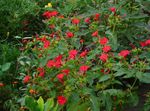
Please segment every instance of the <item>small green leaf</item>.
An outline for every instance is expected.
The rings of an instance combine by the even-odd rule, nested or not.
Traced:
[[[11,64],[12,63],[6,63],[1,66],[3,67],[1,67],[3,72],[8,70],[10,68]]]
[[[107,80],[111,78],[110,77],[109,75],[103,75],[99,80],[99,82],[102,82]]]

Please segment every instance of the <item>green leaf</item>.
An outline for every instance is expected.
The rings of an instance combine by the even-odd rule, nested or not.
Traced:
[[[137,72],[136,75],[136,76],[141,82],[146,83],[150,83],[150,73]]]
[[[58,102],[55,107],[54,107],[52,111],[58,111]]]
[[[102,82],[107,80],[111,78],[110,77],[109,75],[103,75],[99,80],[99,82]]]
[[[90,100],[92,104],[91,103],[92,107],[92,111],[100,111],[100,102],[98,98],[96,96],[92,95],[91,94]]]
[[[105,97],[106,110],[108,111],[112,111],[112,100],[110,94],[107,93],[104,97]]]
[[[7,63],[3,64],[1,68],[3,72],[8,70],[10,68],[11,64],[12,63]]]
[[[27,109],[28,107],[30,111],[41,111],[39,107],[38,108],[38,104],[32,97],[26,96],[25,99],[25,104],[27,107]]]
[[[51,99],[48,99],[44,106],[44,111],[48,111],[54,106],[54,102],[53,98],[49,98]]]
[[[38,105],[40,109],[40,111],[43,111],[44,109],[44,101],[42,97],[38,97],[40,98],[37,100]]]

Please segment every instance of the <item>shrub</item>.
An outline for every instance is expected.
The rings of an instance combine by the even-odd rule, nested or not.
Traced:
[[[85,111],[90,110],[94,111],[105,110],[109,111],[122,110],[126,103],[136,105],[138,102],[138,98],[135,92],[135,86],[138,81],[146,83],[149,83],[150,76],[148,71],[150,63],[149,48],[150,43],[147,35],[149,32],[135,24],[140,23],[146,24],[148,16],[146,15],[141,17],[139,16],[134,17],[140,10],[139,2],[128,1],[120,2],[111,7],[108,1],[100,2],[96,1],[90,5],[84,1],[81,2],[80,7],[82,10],[82,5],[86,4],[89,9],[85,12],[80,11],[76,13],[73,11],[78,7],[74,7],[70,13],[62,14],[58,7],[59,12],[53,8],[46,8],[43,14],[44,21],[47,25],[46,33],[34,36],[26,45],[23,54],[24,55],[17,59],[20,64],[20,74],[19,78],[25,84],[21,87],[26,90],[22,94],[33,96],[36,100],[40,95],[45,101],[49,98],[54,98],[54,102],[59,104],[59,110],[65,110],[69,111],[73,109],[76,111],[80,110]],[[132,43],[131,45],[125,44],[121,41],[125,43]],[[22,101],[22,106],[26,106],[25,105]],[[132,8],[137,5],[136,9]],[[127,15],[124,17],[125,11]],[[138,38],[138,33],[141,36]],[[79,4],[79,1],[75,2]],[[95,10],[92,10],[93,6]],[[144,38],[141,42],[141,38]],[[23,99],[26,96],[22,96]]]

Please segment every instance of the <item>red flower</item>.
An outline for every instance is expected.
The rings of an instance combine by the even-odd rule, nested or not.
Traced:
[[[61,61],[63,56],[61,55],[57,55],[59,56],[55,57],[55,61]]]
[[[45,73],[44,68],[40,67],[36,69],[39,71],[39,75],[40,77],[44,77]]]
[[[38,76],[43,77],[44,77],[45,73],[46,72],[40,72]]]
[[[108,45],[106,46],[104,46],[102,50],[104,51],[102,52],[106,52],[106,53],[110,51],[111,49],[112,48]]]
[[[53,12],[49,11],[47,11],[43,13],[43,16],[48,19],[52,17],[57,15],[59,13],[56,11],[51,11]]]
[[[58,68],[62,66],[62,61],[61,60],[57,60],[56,62],[55,60],[54,67]]]
[[[49,69],[50,68],[54,66],[55,66],[55,61],[53,60],[49,60],[46,65]]]
[[[57,79],[62,83],[63,83],[63,79],[65,75],[62,73],[61,73],[57,75]]]
[[[69,69],[65,69],[60,72],[67,74],[65,75],[68,75],[70,71]]]
[[[90,23],[90,18],[85,18],[84,22],[88,24]]]
[[[85,65],[81,66],[80,67],[80,71],[82,72],[86,72],[88,70],[89,66]]]
[[[141,47],[145,47],[146,46],[146,42],[144,41],[142,42],[140,42]]]
[[[24,83],[28,83],[29,82],[31,77],[28,75],[26,75],[23,80]]]
[[[64,105],[67,101],[67,99],[63,96],[58,96],[57,99],[59,105]]]
[[[130,54],[130,51],[126,50],[122,50],[119,54],[119,56],[125,57]]]
[[[51,16],[55,16],[59,13],[56,11],[52,11],[51,14]]]
[[[98,31],[96,31],[92,33],[93,38],[94,37],[97,37],[98,35]]]
[[[116,8],[114,7],[112,7],[108,9],[110,10],[110,11],[115,13],[116,12]]]
[[[44,43],[44,47],[45,49],[49,47],[50,45],[50,41],[46,40],[42,43]]]
[[[80,23],[80,20],[76,18],[72,19],[72,24],[75,24],[76,25]]]
[[[96,13],[94,19],[95,20],[99,20],[100,14],[98,13]]]
[[[86,56],[88,52],[86,50],[84,51],[80,54],[80,57],[85,57]]]
[[[108,58],[108,54],[102,53],[100,57],[99,56],[100,60],[102,60],[104,62],[106,62]]]
[[[69,53],[69,58],[71,59],[75,59],[75,58],[77,54],[77,50],[70,50]]]
[[[146,45],[150,45],[150,39],[145,41]]]
[[[66,35],[68,38],[71,38],[75,35],[71,32],[67,32]]]
[[[105,37],[104,37],[99,40],[99,41],[101,45],[104,45],[108,43],[108,39]]]

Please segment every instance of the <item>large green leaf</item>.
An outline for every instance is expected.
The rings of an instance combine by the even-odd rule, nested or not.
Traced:
[[[150,83],[150,73],[137,72],[136,75],[136,76],[141,82],[146,83]]]
[[[91,94],[90,99],[91,103],[92,111],[100,111],[100,102],[98,98],[96,96],[92,95]]]
[[[30,96],[26,96],[25,99],[25,104],[27,107],[27,109],[28,107],[30,111],[41,111],[39,107],[38,108],[38,103],[31,97]]]
[[[48,111],[54,106],[54,102],[53,98],[49,98],[51,99],[47,99],[47,101],[44,106],[44,111]]]
[[[42,97],[38,97],[40,98],[37,100],[38,105],[40,109],[40,111],[44,111],[44,101]]]

